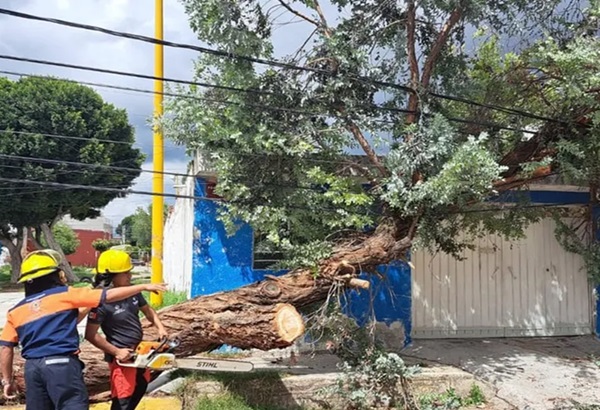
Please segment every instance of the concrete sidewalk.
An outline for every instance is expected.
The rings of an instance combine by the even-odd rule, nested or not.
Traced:
[[[571,408],[564,406],[574,400],[585,405],[600,404],[600,362],[595,358],[600,358],[600,342],[592,336],[575,337],[530,338],[512,339],[492,339],[418,340],[410,347],[403,351],[402,355],[432,363],[454,366],[470,373],[479,379],[488,382],[497,388],[497,396],[521,410],[549,410]]]

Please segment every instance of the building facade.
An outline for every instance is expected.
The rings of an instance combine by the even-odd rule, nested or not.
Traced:
[[[113,227],[106,218],[102,217],[80,221],[66,217],[61,220],[74,231],[79,239],[80,243],[76,251],[72,254],[67,256],[67,260],[74,266],[95,267],[98,253],[91,244],[98,239],[112,239],[113,231]]]
[[[600,331],[596,313],[597,309],[594,289],[583,266],[582,258],[563,249],[554,236],[555,221],[548,218],[528,227],[524,240],[510,241],[491,235],[479,239],[461,262],[443,253],[433,254],[423,250],[414,250],[410,257],[412,267],[402,261],[379,267],[383,280],[372,275],[364,276],[372,283],[369,291],[349,291],[347,311],[361,323],[371,315],[385,328],[393,332],[399,345],[406,345],[414,338],[499,337],[571,335],[591,334]],[[192,297],[230,290],[261,280],[267,275],[277,275],[282,273],[260,268],[256,263],[253,230],[245,224],[232,236],[228,236],[217,216],[218,201],[212,200],[215,178],[196,169],[197,177],[188,179],[181,191],[202,199],[178,199],[173,216],[168,219],[165,234],[165,279],[179,290],[185,291]],[[545,205],[561,204],[565,209],[590,202],[587,190],[566,186],[540,185],[531,187],[527,194],[532,204]],[[500,200],[504,202],[516,201],[510,194]]]

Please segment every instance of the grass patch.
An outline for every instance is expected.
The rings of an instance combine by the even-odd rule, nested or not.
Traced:
[[[72,269],[74,274],[79,277],[89,277],[93,278],[94,275],[91,273],[91,269],[83,266],[73,266]]]
[[[134,285],[144,284],[151,283],[150,278],[135,278],[133,279],[132,279],[131,283]]]
[[[452,387],[443,393],[429,394],[419,397],[420,410],[444,410],[459,409],[468,406],[478,406],[486,403],[485,397],[479,385],[473,384],[467,396],[461,398]]]
[[[19,284],[11,282],[11,269],[10,265],[4,265],[0,267],[0,291],[9,292],[15,292],[20,291],[24,288],[23,284]]]
[[[278,397],[282,388],[280,376],[277,372],[257,372],[245,374],[237,373],[220,373],[214,374],[199,372],[188,372],[179,369],[176,373],[180,376],[187,375],[182,384],[177,388],[176,394],[182,402],[185,409],[196,410],[280,410],[288,409],[299,410],[308,410],[305,406],[285,398]],[[215,390],[213,386],[205,390],[197,383],[203,381],[220,382],[222,389]]]
[[[196,404],[192,409],[199,410],[283,410],[282,408],[269,406],[253,405],[246,403],[243,398],[231,393],[227,393],[214,397],[203,396],[198,398]]]
[[[163,299],[162,304],[155,306],[153,305],[152,307],[157,310],[161,309],[165,307],[177,304],[183,302],[187,300],[187,292],[178,292],[168,291],[163,293]],[[145,299],[150,303],[150,292],[142,292]]]

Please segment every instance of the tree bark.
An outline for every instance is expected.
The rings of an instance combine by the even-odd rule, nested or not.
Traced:
[[[37,250],[45,249],[44,248],[44,247],[41,243],[41,231],[39,227],[37,228],[33,228],[29,231],[30,239],[33,244]]]
[[[16,283],[20,275],[21,271],[21,264],[23,259],[22,252],[22,241],[19,237],[15,239],[17,243],[15,244],[13,240],[6,238],[1,238],[0,243],[4,246],[9,250],[9,254],[11,269],[11,282]]]
[[[262,281],[230,291],[200,297],[160,310],[159,316],[170,335],[179,339],[182,343],[175,353],[181,357],[206,352],[225,344],[245,349],[254,348],[264,350],[288,347],[304,333],[304,324],[297,309],[325,300],[334,286],[364,287],[364,283],[355,281],[360,272],[373,271],[376,266],[398,259],[410,248],[411,238],[406,236],[411,227],[389,221],[376,228],[375,233],[358,244],[341,245],[331,257],[320,264],[317,278],[310,269],[298,269],[279,277],[269,276]],[[91,397],[106,399],[108,387],[108,366],[102,360],[102,353],[88,343],[81,343],[81,358],[86,364],[86,381]],[[17,358],[15,367],[16,375],[20,388],[24,388],[22,374],[22,358]],[[143,324],[146,339],[151,340],[156,337],[155,329],[144,319]]]
[[[62,261],[60,265],[61,268],[65,274],[67,279],[71,283],[79,281],[79,278],[74,274],[72,269],[60,245],[56,240],[52,232],[51,227],[45,223],[40,226],[44,235],[44,237],[50,248],[58,252],[61,256]]]
[[[21,266],[23,259],[21,255],[20,251],[15,251],[9,250],[10,254],[11,276],[11,283],[16,283],[17,282],[21,272]]]
[[[419,107],[419,70],[418,61],[416,53],[416,37],[415,33],[416,29],[416,10],[414,1],[409,1],[407,7],[407,21],[406,25],[407,35],[407,54],[409,59],[409,63],[411,79],[411,85],[413,92],[409,95],[408,110],[412,112],[407,115],[407,124],[412,124],[416,122],[417,116],[417,111]]]

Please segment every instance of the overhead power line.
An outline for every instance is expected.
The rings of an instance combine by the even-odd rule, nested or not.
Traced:
[[[108,139],[101,139],[94,137],[86,138],[88,137],[83,137],[67,136],[56,134],[50,134],[37,132],[21,131],[16,131],[8,129],[0,130],[0,133],[6,134],[29,135],[38,135],[53,138],[91,142],[96,141],[104,143],[110,143],[127,145],[131,145],[131,143],[124,141],[120,141]]]
[[[45,22],[90,31],[98,32],[122,38],[126,38],[147,43],[164,45],[169,47],[187,49],[198,52],[230,59],[235,59],[265,65],[294,70],[330,75],[335,75],[332,71],[312,67],[300,66],[293,64],[269,59],[247,56],[236,53],[199,46],[162,40],[142,35],[113,30],[97,26],[83,24],[65,20],[39,16],[8,9],[0,8],[0,14],[10,15],[14,17]],[[433,92],[428,93],[433,97],[467,104],[539,120],[564,124],[568,124],[567,122],[513,108],[477,102],[463,97],[447,95]],[[376,80],[361,76],[349,76],[354,79],[365,83],[387,87],[411,93],[417,93],[412,87],[395,83]]]
[[[194,175],[174,172],[148,170],[117,166],[98,164],[92,164],[80,162],[68,161],[44,158],[14,155],[4,154],[0,153],[0,158],[16,159],[24,161],[29,161],[41,163],[78,166],[78,167],[97,168],[111,170],[134,173],[149,173],[173,176],[194,177]]]
[[[51,138],[73,140],[94,141],[90,138],[67,136],[58,134],[40,133],[38,132],[26,131],[0,130],[0,134],[4,133],[5,134],[32,135],[39,135]],[[308,162],[320,163],[341,164],[348,165],[349,161],[348,159],[323,159],[306,157],[301,160]],[[242,155],[261,158],[265,158],[277,156],[278,157],[283,157],[283,155],[273,154],[253,154],[245,153]],[[129,143],[121,141],[106,139],[95,139],[98,141],[108,143],[112,143],[129,144]],[[188,175],[186,174],[182,176]]]
[[[110,74],[134,77],[140,76],[143,78],[153,79],[154,77],[141,74],[120,71],[110,70],[87,66],[74,65],[44,60],[31,59],[22,57],[0,55],[0,59],[5,59],[21,61],[37,64],[64,67],[96,72],[110,72]],[[221,103],[242,106],[246,105],[269,110],[292,112],[300,114],[318,116],[323,114],[280,107],[275,107],[259,104],[234,102],[226,100],[212,100],[208,98],[171,94],[175,97],[191,98],[203,101]],[[490,127],[502,130],[514,131],[531,134],[535,134],[536,132],[528,130],[504,126],[500,124],[488,122],[484,123],[470,120],[447,117],[449,121]],[[418,114],[419,112],[400,108],[386,107],[373,105],[369,106],[357,106],[357,108],[367,109],[371,109],[408,114]],[[87,83],[92,85],[128,91],[141,92],[149,94],[154,94],[157,92],[128,87],[124,87],[95,83]],[[246,92],[254,92],[250,89],[239,89]],[[79,81],[66,79],[66,81],[77,82]],[[212,85],[204,83],[206,88]],[[8,75],[17,75],[12,72]],[[51,80],[53,77],[46,77]],[[186,80],[176,80],[180,82]],[[36,75],[36,77],[44,77]],[[166,95],[168,93],[161,93]]]
[[[93,67],[72,64],[43,60],[6,55],[0,55],[0,58],[9,60],[25,62],[36,64],[40,64],[87,71],[96,72],[113,75],[117,75],[150,80],[156,80],[174,83],[198,86],[237,92],[260,94],[272,94],[269,92],[253,89],[247,89],[215,84],[193,81],[156,76],[138,73],[127,72],[115,70]]]
[[[154,95],[159,95],[171,97],[181,98],[199,101],[236,106],[249,106],[268,110],[294,113],[315,116],[320,114],[308,111],[282,107],[276,107],[262,104],[246,103],[242,103],[234,101],[195,96],[183,94],[142,89],[133,87],[128,87],[102,83],[81,81],[58,77],[50,77],[41,75],[22,73],[11,71],[0,70],[0,74],[13,75],[13,76],[39,78],[50,80],[57,80],[95,87],[119,90]]]
[[[225,202],[220,198],[214,198],[208,197],[176,194],[158,193],[128,189],[113,188],[102,186],[96,186],[75,184],[46,181],[40,181],[28,179],[24,179],[0,177],[0,182],[4,182],[28,184],[71,189],[80,189],[94,191],[117,192],[123,195],[132,194],[169,197],[175,198],[199,200],[203,200],[215,202]],[[281,208],[298,209],[312,212],[319,211],[329,212],[337,214],[341,211],[352,212],[341,208],[305,207],[290,205],[284,205],[280,207],[269,205],[260,205],[273,208]],[[11,194],[5,194],[4,196],[13,195]],[[25,192],[21,194],[26,194],[30,192]],[[13,193],[17,195],[22,193]]]
[[[62,164],[81,168],[99,168],[108,170],[111,175],[119,175],[116,171],[123,172],[137,172],[154,174],[159,173],[164,175],[196,178],[197,175],[163,171],[146,170],[142,169],[130,168],[116,166],[69,161],[65,161],[52,159],[14,155],[4,154],[0,154],[0,158],[4,158],[17,160],[60,165]],[[285,184],[264,183],[256,186],[252,186],[249,188],[260,188],[264,187],[288,189],[306,191],[315,191],[320,192],[322,188],[315,186],[308,186]],[[76,172],[81,173],[85,171],[79,169],[64,169],[56,172],[61,175],[71,172]],[[0,164],[0,168],[5,168],[22,169],[21,165]],[[195,184],[208,185],[208,182],[199,183],[197,180]]]
[[[151,196],[156,195],[166,197],[201,200],[220,201],[222,199],[197,196],[162,193],[155,193],[147,191],[140,191],[127,188],[123,189],[100,186],[83,185],[79,184],[63,183],[48,181],[40,181],[27,179],[11,178],[0,177],[0,181],[3,182],[29,184],[54,187],[66,187],[76,189],[90,190],[94,191],[115,192],[124,195],[130,194],[149,195]]]
[[[223,202],[223,199],[200,196],[173,194],[161,193],[161,194],[145,191],[141,191],[129,189],[123,189],[106,187],[53,182],[49,181],[39,181],[27,179],[23,179],[0,177],[0,182],[18,183],[72,189],[80,189],[94,191],[116,192],[124,195],[129,194],[150,195],[148,196],[159,195],[165,197],[199,200],[204,200],[216,202]],[[518,205],[511,207],[504,206],[500,207],[492,207],[481,209],[475,209],[451,212],[448,214],[482,213],[487,212],[505,212],[511,209],[532,209],[534,208],[541,209],[572,206],[583,206],[589,204],[583,203],[565,203]],[[316,207],[312,208],[289,205],[281,205],[274,208],[284,208],[305,210],[312,211],[320,211],[329,212],[337,214],[341,211],[352,212],[341,208],[337,209],[333,208]],[[23,193],[5,194],[0,194],[0,198],[11,195],[32,194],[32,192],[21,192]],[[378,215],[383,215],[376,212],[370,211],[367,213],[374,213]],[[272,205],[262,205],[260,206],[275,207]]]

